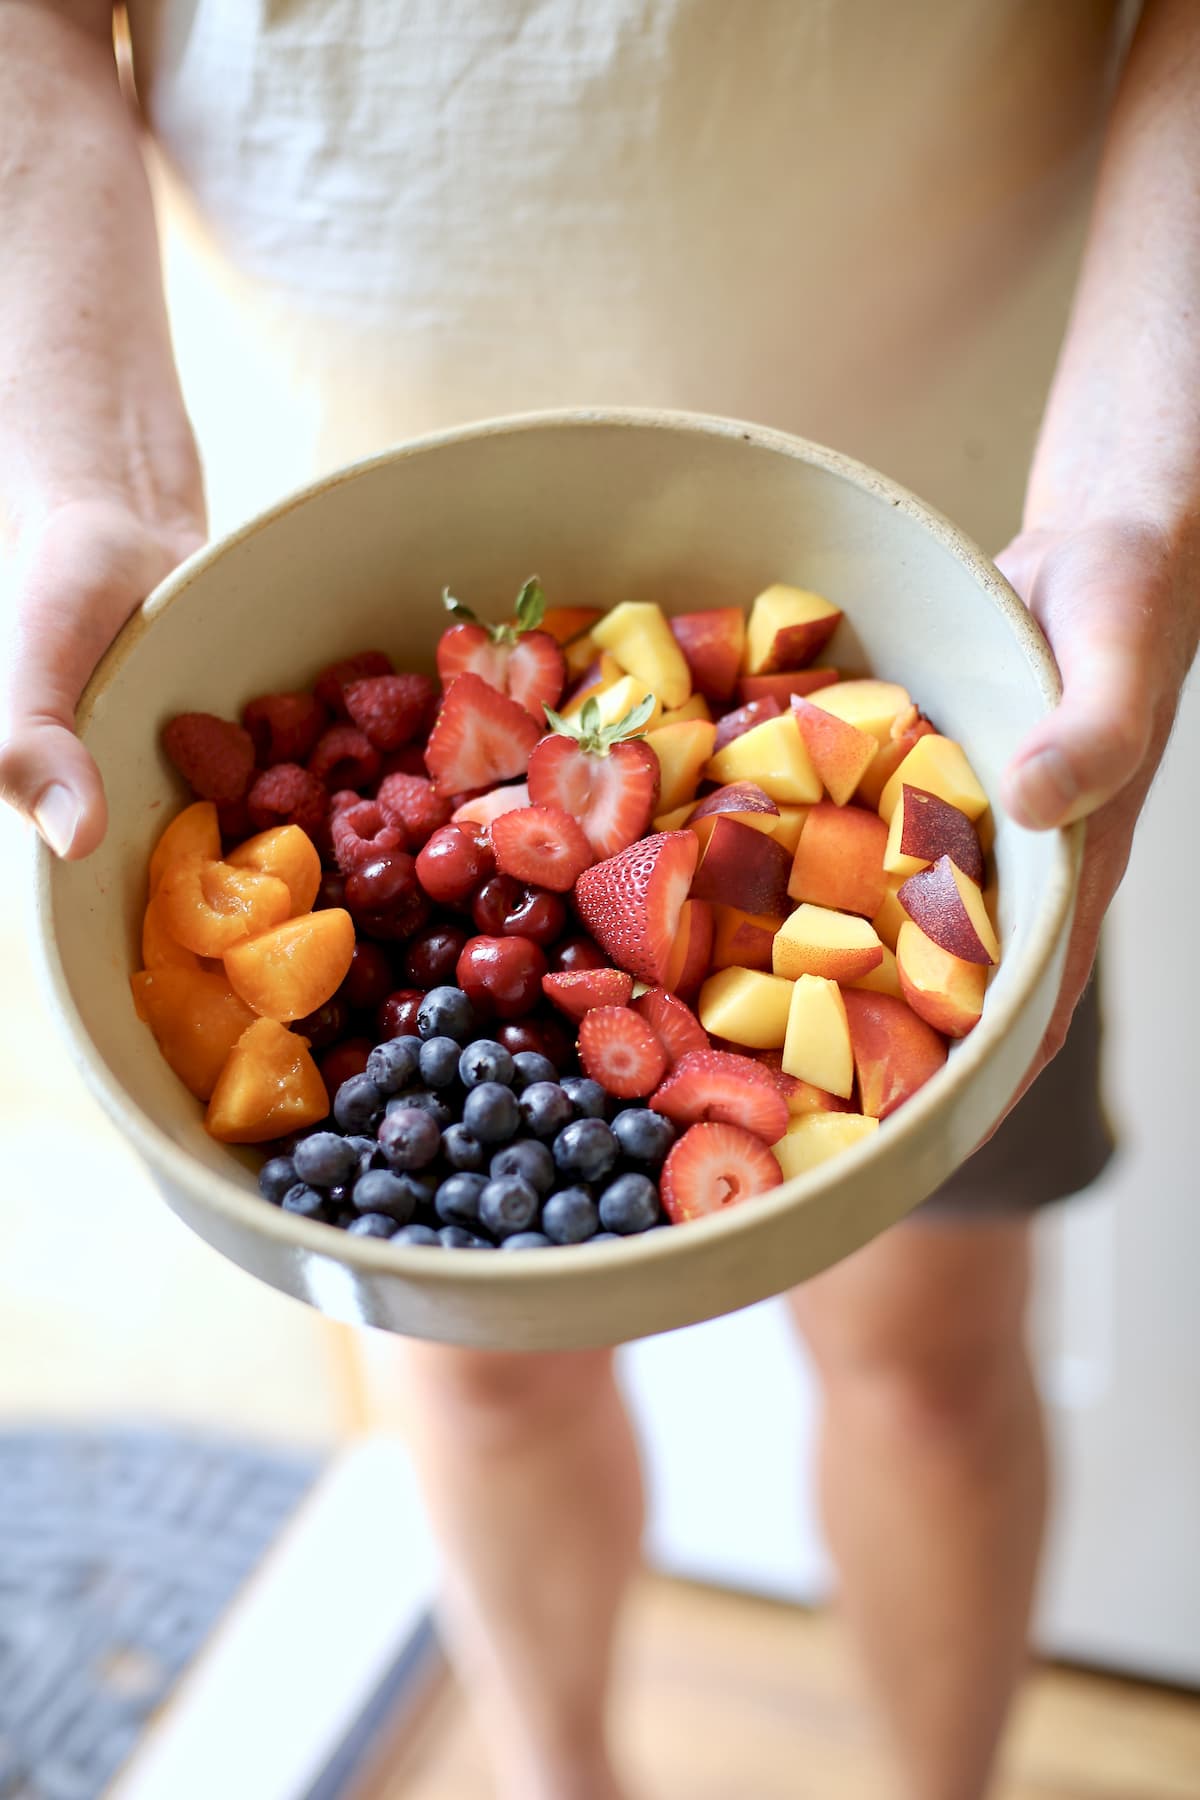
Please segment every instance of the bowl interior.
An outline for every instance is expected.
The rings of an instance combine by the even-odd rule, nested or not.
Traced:
[[[203,1131],[199,1108],[174,1079],[131,1009],[127,977],[136,966],[148,850],[185,795],[157,746],[160,726],[179,710],[210,710],[233,717],[252,695],[306,685],[322,664],[363,647],[383,647],[403,666],[431,667],[444,584],[485,616],[503,616],[524,577],[537,571],[554,603],[610,604],[622,598],[655,599],[674,612],[748,601],[777,579],[822,591],[844,608],[848,620],[821,661],[902,681],[940,729],[961,740],[992,797],[1009,752],[1052,700],[1055,680],[1041,641],[998,576],[954,532],[897,489],[844,460],[785,438],[724,423],[655,417],[571,415],[449,434],[367,463],[294,499],[234,537],[205,551],[160,590],[114,647],[87,695],[80,725],[106,779],[112,824],[102,849],[84,863],[49,868],[46,931],[79,1019],[106,1075],[151,1125],[209,1170],[250,1189],[254,1158],[218,1145]],[[988,1006],[1029,981],[1032,958],[1045,955],[1044,907],[1068,879],[1062,838],[1023,832],[995,809],[1002,961]]]

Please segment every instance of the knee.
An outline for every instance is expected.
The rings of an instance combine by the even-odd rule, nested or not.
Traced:
[[[434,1345],[413,1346],[409,1371],[425,1416],[433,1415],[444,1430],[468,1432],[477,1447],[501,1450],[532,1438],[551,1439],[615,1393],[610,1350],[545,1353],[510,1353],[478,1351]]]

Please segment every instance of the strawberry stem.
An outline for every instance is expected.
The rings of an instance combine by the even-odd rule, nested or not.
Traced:
[[[612,725],[603,725],[597,697],[591,696],[585,701],[577,719],[567,720],[546,705],[544,710],[552,732],[574,739],[586,753],[605,755],[616,743],[642,737],[647,723],[655,710],[656,701],[652,694],[647,694],[642,701]]]
[[[522,634],[539,629],[546,609],[546,598],[538,579],[535,575],[529,578],[521,587],[515,605],[515,621],[496,624],[481,620],[471,610],[452,595],[448,587],[443,589],[442,602],[447,611],[457,622],[478,625],[487,631],[495,644],[511,645],[516,644]]]

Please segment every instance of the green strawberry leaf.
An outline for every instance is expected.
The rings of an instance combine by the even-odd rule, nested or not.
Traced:
[[[522,634],[539,628],[546,610],[546,597],[535,575],[528,579],[520,589],[515,606],[515,623],[502,622],[495,624],[480,620],[473,611],[455,598],[447,587],[443,589],[442,602],[447,612],[459,623],[478,625],[487,631],[495,644],[515,645]]]
[[[566,719],[546,705],[544,710],[551,732],[574,739],[584,752],[604,756],[618,743],[642,736],[646,725],[654,713],[657,702],[653,695],[649,694],[621,719],[610,725],[603,724],[599,703],[595,695],[587,697],[576,719]]]

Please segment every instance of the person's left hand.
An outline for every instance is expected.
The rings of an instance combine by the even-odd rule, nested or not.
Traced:
[[[1061,704],[1022,742],[1006,771],[1001,798],[1012,817],[1032,829],[1050,829],[1085,817],[1087,836],[1078,900],[1059,998],[1042,1046],[1022,1085],[1021,1093],[1059,1050],[1096,956],[1102,921],[1128,863],[1136,823],[1167,744],[1181,692],[1200,635],[1200,548],[1138,521],[1107,521],[1070,531],[1023,531],[997,559],[998,565],[1037,618],[1053,649],[1064,682]]]

